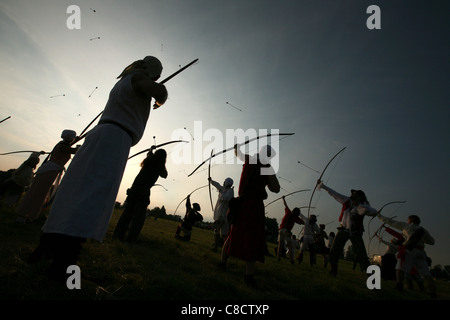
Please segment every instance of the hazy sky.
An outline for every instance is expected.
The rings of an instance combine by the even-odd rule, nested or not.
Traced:
[[[284,194],[301,189],[313,189],[320,174],[302,165],[298,161],[320,172],[341,147],[347,149],[329,165],[323,179],[327,185],[347,195],[351,189],[363,189],[373,207],[378,208],[389,201],[406,200],[407,204],[387,206],[383,213],[405,221],[410,214],[420,215],[423,225],[436,238],[436,244],[426,248],[434,264],[450,265],[449,206],[448,188],[450,155],[449,150],[449,4],[444,1],[243,1],[137,1],[10,1],[0,0],[0,59],[2,66],[0,77],[0,120],[12,116],[0,125],[0,153],[21,150],[50,150],[59,141],[62,129],[72,129],[81,132],[104,107],[116,78],[127,64],[149,55],[157,56],[163,63],[163,79],[196,58],[199,62],[168,82],[169,99],[161,109],[151,111],[144,138],[130,151],[131,155],[156,143],[170,141],[176,132],[183,132],[191,144],[167,146],[169,178],[158,180],[168,191],[160,187],[153,187],[150,207],[164,205],[170,214],[185,196],[197,187],[207,184],[207,164],[190,178],[186,177],[211,150],[211,133],[216,152],[219,144],[226,146],[226,130],[277,130],[296,134],[278,141],[279,169],[277,175],[283,189],[279,194],[270,194],[266,203]],[[312,203],[321,223],[327,223],[326,232],[335,231],[341,206],[325,193],[316,191]],[[212,166],[211,176],[221,183],[227,176],[234,179],[237,192],[242,165],[222,163],[235,160],[231,151]],[[123,202],[143,158],[137,157],[129,161],[117,200]],[[206,187],[192,195],[192,201],[200,203],[205,220],[213,221],[208,191]],[[381,29],[369,30],[365,24],[370,15],[366,11],[371,4],[379,5],[381,13]],[[0,157],[0,170],[16,168],[27,158],[28,154]],[[68,30],[67,21],[73,14],[65,12],[70,5],[77,5],[81,10],[80,29]],[[312,194],[308,191],[286,198],[291,207],[307,205]],[[267,215],[281,221],[284,211],[281,200],[267,208]],[[384,252],[385,246],[373,242],[368,254]],[[190,150],[190,163],[176,164],[180,154],[187,155]],[[373,233],[380,225],[378,219],[372,221],[369,232]],[[184,204],[176,214],[184,215]],[[213,191],[213,202],[217,200],[217,192]],[[298,234],[300,228],[296,226],[293,233]],[[256,152],[259,146],[248,151]]]

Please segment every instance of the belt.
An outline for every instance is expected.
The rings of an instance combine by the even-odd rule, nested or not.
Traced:
[[[121,124],[113,120],[100,120],[98,124],[111,124],[116,126],[120,128],[126,132],[130,137],[133,141],[133,136],[132,132]]]

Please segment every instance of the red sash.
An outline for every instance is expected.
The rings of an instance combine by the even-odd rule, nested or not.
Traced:
[[[343,204],[340,216],[338,220],[340,223],[342,220],[344,211],[350,207],[350,200],[348,200]]]

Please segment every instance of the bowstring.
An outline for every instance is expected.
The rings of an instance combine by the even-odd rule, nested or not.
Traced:
[[[325,182],[325,185],[328,185],[328,182],[331,178],[341,159],[343,155],[343,151],[337,158],[334,164],[333,164]],[[321,197],[322,193],[323,192],[320,192],[314,204],[313,203],[311,207],[317,207],[317,205]],[[317,185],[314,187],[317,188]]]
[[[229,160],[231,160],[235,158],[236,157],[234,154],[234,149],[233,151],[233,155],[228,155],[230,156],[226,157],[224,162],[220,163],[211,163],[211,168],[213,168],[215,166],[223,164],[227,164]],[[259,149],[259,144],[258,142],[257,146],[248,150],[249,153]],[[278,141],[281,141],[289,137],[290,136],[276,136],[278,137]],[[197,171],[193,173],[193,175],[207,170],[207,168],[203,168],[203,169]],[[269,142],[268,145],[270,145]],[[213,159],[215,157],[214,155]],[[274,137],[273,135],[272,137]]]
[[[384,225],[384,223],[381,223],[381,226],[378,228],[376,230],[372,235],[371,237],[370,232],[370,224],[375,217],[376,219],[376,216],[374,216],[368,223],[367,227],[368,231],[369,241],[367,245],[367,255],[370,256],[370,246],[371,242],[375,236],[378,232],[381,232],[381,230]],[[398,205],[396,209],[392,212],[392,216],[394,216],[401,207],[402,205],[403,207],[404,203],[397,203]],[[378,241],[378,252],[379,251],[380,241]],[[381,238],[381,233],[380,236]],[[385,232],[384,230],[383,232]]]

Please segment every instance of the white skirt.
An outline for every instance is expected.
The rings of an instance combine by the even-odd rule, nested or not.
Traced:
[[[43,228],[44,233],[58,233],[78,237],[95,239],[101,242],[106,234],[127,161],[132,142],[131,137],[123,130],[113,124],[101,124],[92,129],[86,137],[84,143],[76,153],[63,178],[59,187],[47,220]]]

